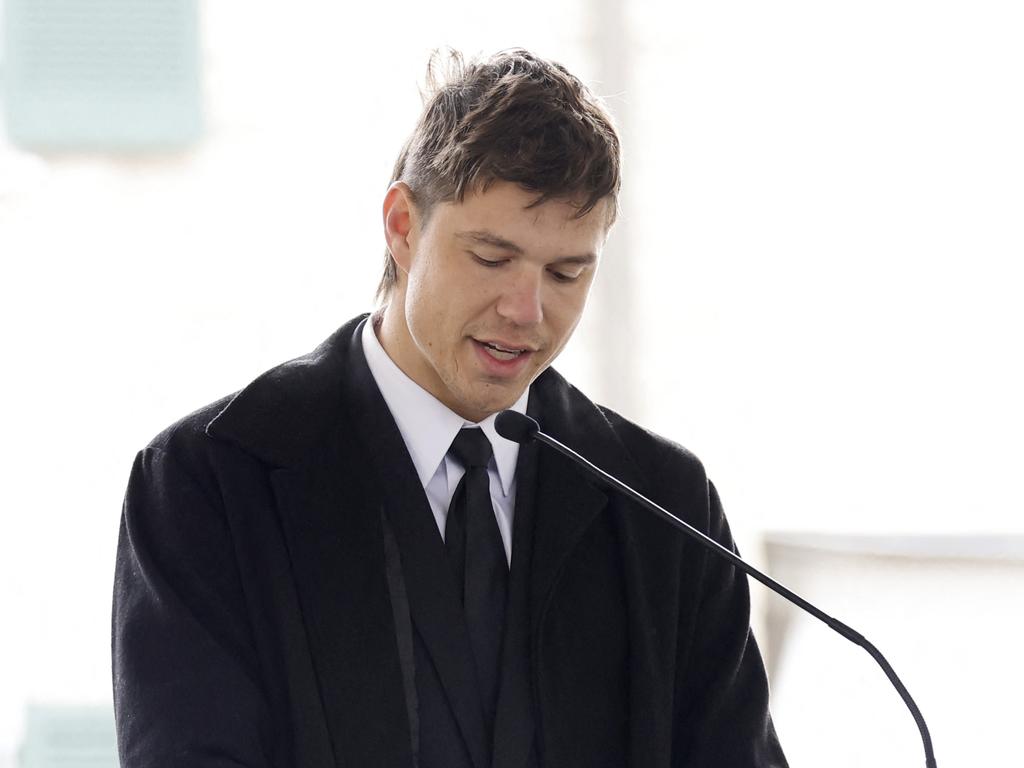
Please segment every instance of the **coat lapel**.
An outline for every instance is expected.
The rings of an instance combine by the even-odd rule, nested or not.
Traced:
[[[570,461],[550,448],[538,446],[537,463],[534,542],[531,581],[531,623],[533,639],[537,638],[546,609],[562,566],[608,501],[606,493],[597,487]],[[531,415],[538,420],[541,430],[576,450],[585,445],[591,448],[600,448],[607,426],[594,406],[589,409],[579,407],[571,396],[570,387],[557,373],[549,369],[533,384],[537,407]]]
[[[366,477],[382,500],[398,545],[412,620],[430,655],[475,767],[489,768],[482,709],[471,659],[471,649],[453,573],[448,569],[446,550],[421,484],[400,432],[369,370],[357,335],[353,347],[345,384],[346,396],[364,455],[362,462],[364,470],[373,473]]]
[[[235,444],[271,467],[270,477],[290,558],[336,765],[374,765],[407,768],[413,764],[401,669],[385,573],[380,507],[366,491],[362,468],[365,462],[343,409],[341,391],[353,338],[361,317],[340,328],[313,352],[269,370],[240,391],[205,428],[212,437]]]
[[[412,765],[411,744],[402,675],[386,580],[380,513],[360,494],[355,459],[340,448],[346,441],[331,440],[313,463],[298,469],[279,469],[271,476],[282,519],[325,712],[338,765],[376,765],[406,768]]]
[[[671,587],[666,589],[664,574],[672,572],[679,543],[677,537],[667,536],[660,520],[638,506],[614,496],[614,492],[600,487],[580,468],[552,449],[539,445],[535,542],[532,582],[533,675],[537,686],[546,670],[580,663],[557,648],[540,648],[545,619],[568,560],[583,556],[584,536],[607,507],[609,531],[621,556],[628,639],[629,746],[636,765],[661,764],[670,735],[653,730],[666,724],[663,713],[671,710],[672,681],[661,671],[673,668],[671,656],[678,605]],[[541,429],[642,493],[648,493],[646,479],[604,413],[550,368],[533,385],[543,407],[536,416]],[[603,643],[600,623],[590,627],[594,643]],[[561,744],[562,754],[578,754],[578,744]],[[561,607],[575,605],[574,595],[560,595]],[[557,740],[559,731],[556,726],[547,736]],[[581,615],[577,620],[585,624],[594,617]],[[593,743],[600,743],[603,734],[593,733]],[[537,701],[543,715],[545,701]]]

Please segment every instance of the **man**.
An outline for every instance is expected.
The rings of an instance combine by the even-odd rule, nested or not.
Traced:
[[[136,458],[125,501],[116,569],[113,624],[114,691],[121,761],[124,766],[401,766],[473,768],[540,766],[784,766],[769,715],[764,669],[749,629],[748,587],[741,575],[642,509],[595,486],[560,455],[504,440],[494,432],[494,415],[505,408],[526,411],[551,433],[726,545],[733,546],[715,491],[692,454],[593,404],[549,367],[579,322],[616,209],[620,146],[608,115],[583,85],[563,68],[521,50],[457,69],[434,94],[398,162],[382,208],[387,251],[379,311],[350,321],[311,353],[270,370],[238,392],[192,414],[161,433]]]

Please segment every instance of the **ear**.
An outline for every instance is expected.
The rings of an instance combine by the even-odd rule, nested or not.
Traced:
[[[413,202],[411,191],[406,183],[397,180],[391,184],[387,191],[383,204],[383,220],[387,247],[398,270],[404,273],[408,273],[418,237],[418,215]]]

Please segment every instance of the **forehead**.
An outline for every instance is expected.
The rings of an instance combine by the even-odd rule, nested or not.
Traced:
[[[610,215],[610,200],[602,200],[584,216],[577,216],[579,207],[571,201],[563,199],[552,199],[531,207],[539,194],[508,182],[496,182],[483,192],[469,192],[462,202],[444,203],[446,227],[451,232],[484,232],[495,236],[494,246],[501,246],[500,240],[512,242],[524,248],[543,243],[550,247],[559,243],[576,245],[582,243],[592,248],[602,244],[608,232]]]

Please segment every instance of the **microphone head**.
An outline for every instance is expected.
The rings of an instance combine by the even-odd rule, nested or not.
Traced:
[[[508,440],[520,443],[525,443],[539,431],[539,425],[537,421],[528,416],[512,410],[505,410],[497,414],[495,421],[495,428],[498,434]]]

